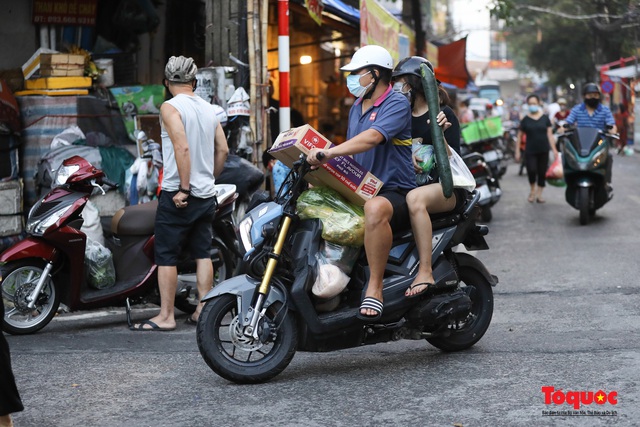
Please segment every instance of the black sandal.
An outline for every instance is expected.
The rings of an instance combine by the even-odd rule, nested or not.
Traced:
[[[409,295],[405,295],[406,298],[410,299],[419,297],[427,293],[431,292],[431,289],[435,287],[435,283],[426,282],[422,282],[410,286],[408,289],[410,291],[417,287],[424,286],[425,288],[417,293]]]

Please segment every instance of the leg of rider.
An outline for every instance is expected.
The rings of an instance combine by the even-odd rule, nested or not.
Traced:
[[[382,292],[384,271],[392,245],[393,233],[389,222],[393,214],[393,206],[386,198],[380,197],[375,197],[365,203],[364,209],[365,213],[365,226],[364,245],[368,263],[370,268],[370,277],[366,292],[366,296],[375,298],[383,302]],[[374,310],[368,309],[363,309],[360,314],[372,316],[376,314]]]
[[[408,296],[418,293],[424,290],[424,286],[414,286],[419,283],[434,283],[431,261],[432,261],[432,225],[429,213],[437,213],[446,212],[453,209],[456,203],[456,197],[454,195],[448,199],[444,198],[441,184],[431,184],[412,190],[407,196],[407,202],[409,210],[412,228],[413,229],[420,260],[419,268],[416,277],[411,286],[404,294]]]

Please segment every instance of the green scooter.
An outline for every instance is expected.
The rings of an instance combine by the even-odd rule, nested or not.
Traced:
[[[610,146],[612,146],[612,139],[618,139],[617,135],[606,133],[598,129],[577,127],[566,130],[562,135],[564,140],[563,149],[563,169],[566,186],[565,198],[568,203],[579,211],[581,225],[586,225],[595,214],[596,210],[600,208],[613,197],[612,187],[608,184],[607,174],[611,167]]]

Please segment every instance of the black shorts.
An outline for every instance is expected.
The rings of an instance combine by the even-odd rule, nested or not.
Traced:
[[[155,222],[155,264],[161,266],[177,266],[179,256],[186,244],[193,259],[209,259],[212,239],[212,224],[217,206],[216,197],[204,199],[191,196],[187,199],[188,204],[186,208],[177,208],[172,199],[178,193],[162,191],[160,197]]]
[[[410,189],[397,189],[382,190],[376,195],[378,196],[386,198],[391,204],[393,208],[393,214],[390,223],[393,233],[407,230],[411,228],[410,218],[408,206],[406,200],[406,195],[409,193]]]

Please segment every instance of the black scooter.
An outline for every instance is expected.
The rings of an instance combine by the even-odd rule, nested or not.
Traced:
[[[296,200],[307,187],[304,177],[311,168],[303,157],[295,163],[283,188],[289,188],[288,193],[277,195],[275,200],[257,204],[239,225],[240,238],[246,252],[243,262],[246,273],[224,282],[203,298],[206,303],[199,318],[197,329],[197,343],[204,360],[215,373],[231,381],[239,383],[256,383],[270,380],[287,367],[297,350],[321,352],[402,339],[425,340],[444,351],[457,351],[467,349],[479,341],[489,327],[493,310],[493,287],[498,281],[477,258],[465,253],[456,253],[451,249],[462,242],[470,250],[488,249],[484,236],[488,233],[488,227],[476,225],[479,193],[473,192],[459,211],[433,216],[433,272],[438,290],[432,295],[409,299],[403,294],[415,278],[419,259],[412,231],[395,234],[385,274],[383,293],[385,306],[382,318],[372,324],[356,318],[369,276],[369,268],[363,250],[352,271],[347,289],[337,297],[337,303],[327,309],[327,302],[315,299],[311,291],[319,268],[316,256],[321,247],[322,223],[318,220],[300,220],[296,213]]]
[[[572,128],[565,124],[566,131],[560,135],[563,143],[563,171],[566,184],[565,198],[570,205],[579,211],[580,225],[587,225],[590,218],[594,216],[596,211],[609,201],[613,196],[612,188],[607,184],[607,175],[610,171],[612,159],[610,149],[613,145],[612,140],[619,139],[618,135],[606,133],[594,128]]]

